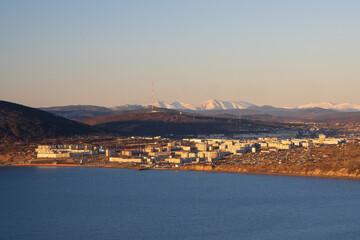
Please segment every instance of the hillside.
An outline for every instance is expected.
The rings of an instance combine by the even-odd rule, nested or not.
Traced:
[[[107,129],[111,131],[127,135],[168,135],[172,134],[177,135],[206,134],[229,134],[249,131],[254,132],[264,131],[262,132],[270,131],[281,126],[275,123],[267,123],[243,119],[239,120],[239,119],[220,117],[215,117],[201,116],[193,114],[187,114],[166,110],[154,112],[144,111],[126,113],[115,115],[98,117],[90,119],[81,120],[80,122]]]
[[[110,115],[114,114],[115,110],[109,108],[97,106],[85,105],[70,105],[68,106],[58,106],[54,107],[40,108],[40,110],[42,110],[70,119],[77,120],[96,117],[99,116],[103,116]]]
[[[360,113],[358,112],[349,112],[351,113],[341,114],[335,114],[330,117],[323,119],[321,119],[322,122],[331,123],[340,123],[344,124],[351,123],[359,124],[360,122]]]
[[[51,138],[76,135],[84,135],[97,133],[101,132],[98,129],[81,123],[66,119],[62,117],[40,110],[9,102],[4,101],[0,101],[0,141],[10,141],[35,140],[47,138]]]

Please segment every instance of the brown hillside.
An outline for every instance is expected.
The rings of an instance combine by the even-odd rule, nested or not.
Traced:
[[[169,134],[180,135],[203,134],[210,134],[217,133],[228,134],[247,131],[269,131],[280,126],[277,124],[256,122],[251,120],[227,118],[210,117],[202,116],[198,116],[187,114],[182,114],[177,112],[161,111],[156,112],[142,111],[143,112],[129,113],[125,113],[117,115],[105,116],[82,120],[81,122],[91,125],[107,129],[114,132],[121,133],[125,135],[165,135]]]
[[[0,141],[11,141],[34,140],[59,137],[63,136],[84,135],[99,133],[100,131],[96,128],[52,114],[38,109],[32,108],[17,104],[4,101],[0,101]]]

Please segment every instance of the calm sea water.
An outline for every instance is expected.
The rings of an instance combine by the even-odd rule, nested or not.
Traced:
[[[331,179],[213,173],[164,171],[145,171],[93,168],[0,168],[0,239],[168,239],[289,239],[293,240],[326,239],[360,239],[360,181]]]

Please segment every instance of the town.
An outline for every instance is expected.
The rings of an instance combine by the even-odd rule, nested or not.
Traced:
[[[195,138],[173,139],[157,137],[135,137],[114,139],[108,146],[100,145],[45,145],[39,145],[35,150],[37,158],[28,162],[33,164],[50,163],[54,165],[63,163],[67,163],[87,165],[95,165],[99,163],[105,163],[127,167],[158,168],[176,168],[183,165],[200,164],[226,164],[230,162],[235,162],[247,165],[258,164],[276,164],[291,163],[298,164],[310,161],[315,161],[310,157],[306,158],[306,153],[310,153],[314,149],[324,146],[338,146],[347,142],[354,142],[354,140],[349,140],[342,138],[328,138],[323,134],[319,134],[318,138],[284,139],[262,137],[255,139],[230,139],[225,137],[215,138]],[[292,158],[291,154],[300,153],[302,157]],[[323,158],[328,157],[324,154]]]

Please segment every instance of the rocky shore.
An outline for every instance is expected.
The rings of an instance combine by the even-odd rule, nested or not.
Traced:
[[[232,164],[230,165],[190,165],[178,167],[164,168],[146,168],[146,170],[167,170],[190,171],[215,172],[249,174],[274,175],[294,176],[311,177],[336,178],[342,178],[360,180],[360,170],[358,169],[351,171],[351,169],[344,167],[339,169],[335,166],[327,166],[326,168],[312,165],[291,166],[287,165],[280,165],[276,166],[272,165],[268,166],[264,165],[242,166],[238,165]],[[91,167],[110,168],[133,169],[139,169],[136,166],[108,164],[92,164],[90,165],[86,164],[82,165],[76,164],[60,164],[56,165],[50,164],[9,164],[5,167]]]
[[[293,166],[285,165],[280,165],[276,166],[272,165],[254,165],[250,166],[230,165],[211,165],[213,166],[205,165],[193,165],[183,166],[176,169],[179,170],[193,171],[216,172],[238,173],[243,174],[252,174],[275,175],[300,176],[309,177],[341,178],[355,179],[360,180],[360,169],[352,170],[346,167],[341,168],[337,168],[337,166],[326,166],[326,168],[314,165],[308,165]]]

